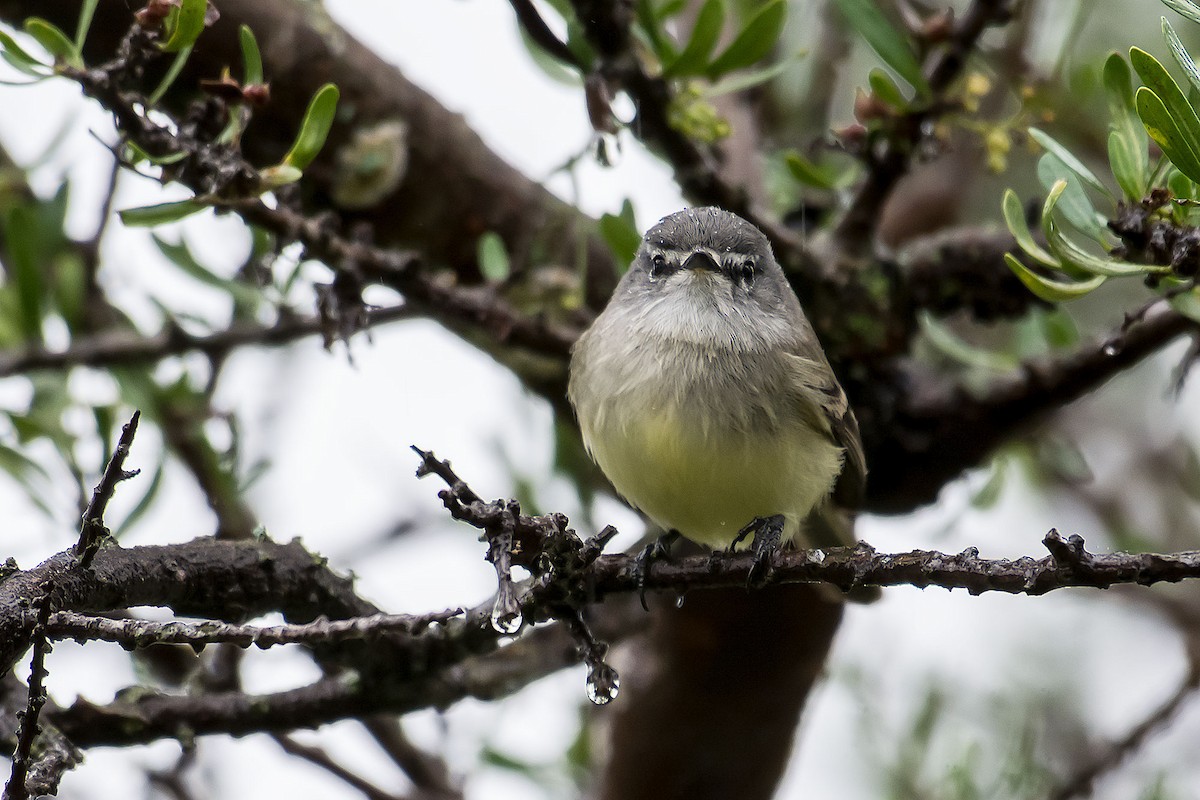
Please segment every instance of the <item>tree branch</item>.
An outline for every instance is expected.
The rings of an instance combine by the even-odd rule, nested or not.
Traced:
[[[895,394],[856,387],[853,395],[871,402],[854,405],[862,426],[871,472],[866,507],[873,511],[891,513],[906,511],[934,499],[944,484],[982,460],[1002,442],[1077,399],[1186,334],[1200,332],[1199,324],[1161,304],[1141,319],[1118,328],[1104,339],[1079,348],[1070,354],[1029,362],[976,394],[908,366],[886,379],[894,388]]]
[[[275,347],[290,344],[298,339],[316,334],[328,335],[328,322],[318,317],[299,318],[286,316],[270,326],[238,321],[225,330],[201,335],[191,334],[176,326],[168,326],[157,334],[145,335],[129,330],[112,330],[76,339],[64,350],[54,351],[38,346],[0,353],[0,378],[37,370],[64,369],[79,365],[108,366],[152,363],[168,357],[197,351],[213,358],[219,358],[240,347],[249,346]],[[408,305],[403,304],[379,309],[368,309],[364,328],[417,317],[418,313]]]

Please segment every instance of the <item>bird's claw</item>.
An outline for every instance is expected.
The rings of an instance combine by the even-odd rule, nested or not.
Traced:
[[[635,559],[635,574],[640,603],[645,612],[649,610],[645,595],[646,589],[646,577],[651,566],[655,561],[662,560],[671,561],[670,546],[680,538],[680,533],[676,531],[669,531],[645,546],[639,553]]]

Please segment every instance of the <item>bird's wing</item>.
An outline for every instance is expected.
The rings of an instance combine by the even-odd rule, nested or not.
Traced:
[[[818,360],[800,355],[792,355],[793,367],[801,382],[815,393],[820,411],[833,439],[844,451],[844,466],[834,491],[835,502],[852,510],[860,505],[865,488],[867,470],[865,456],[860,436],[858,424],[844,392],[824,358]]]

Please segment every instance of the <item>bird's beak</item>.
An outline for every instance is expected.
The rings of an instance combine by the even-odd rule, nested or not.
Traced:
[[[705,270],[716,273],[720,271],[720,266],[711,254],[703,250],[698,250],[689,255],[682,265],[683,269],[692,270]]]

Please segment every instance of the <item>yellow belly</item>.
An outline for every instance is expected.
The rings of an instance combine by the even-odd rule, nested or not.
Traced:
[[[786,520],[784,539],[796,536],[803,518],[826,496],[841,466],[841,452],[824,433],[797,421],[770,434],[750,435],[740,431],[713,430],[673,411],[644,411],[640,414],[606,414],[610,423],[602,430],[584,429],[585,441],[595,459],[622,495],[664,529],[675,530],[694,541],[715,549],[729,546],[739,530],[756,517],[782,514]]]

